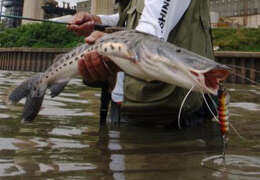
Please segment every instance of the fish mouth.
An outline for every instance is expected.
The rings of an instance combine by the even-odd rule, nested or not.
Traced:
[[[211,93],[217,95],[217,94],[219,87],[220,82],[226,80],[230,73],[231,72],[227,69],[219,68],[215,68],[208,71],[203,74],[204,76],[204,84],[206,89]]]

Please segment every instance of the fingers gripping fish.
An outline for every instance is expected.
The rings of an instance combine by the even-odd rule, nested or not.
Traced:
[[[217,94],[219,86],[219,81],[226,79],[229,73],[229,68],[223,65],[184,49],[178,47],[169,43],[160,40],[156,37],[132,30],[126,30],[108,34],[99,39],[94,45],[90,45],[84,44],[65,54],[59,57],[44,73],[40,73],[33,76],[14,89],[9,96],[9,100],[14,103],[19,102],[22,98],[26,98],[26,102],[24,106],[23,120],[29,122],[33,120],[39,112],[47,89],[49,89],[52,98],[60,94],[66,86],[72,77],[79,74],[78,69],[78,60],[82,58],[87,52],[96,51],[101,55],[108,57],[126,73],[140,79],[148,81],[158,80],[185,88],[195,87],[194,90],[213,94]]]

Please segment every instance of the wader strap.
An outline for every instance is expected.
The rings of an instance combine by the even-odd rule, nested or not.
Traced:
[[[124,2],[125,4],[121,6],[125,6],[126,7],[121,7],[121,10],[119,14],[120,14],[120,18],[118,22],[117,26],[124,27],[125,27],[126,20],[128,15],[127,12],[129,9],[131,5],[130,0],[126,6],[126,3],[128,2]],[[119,4],[120,6],[120,3]]]
[[[111,101],[110,115],[110,119],[112,124],[119,124],[120,122],[121,107],[120,104],[114,103],[116,102]]]

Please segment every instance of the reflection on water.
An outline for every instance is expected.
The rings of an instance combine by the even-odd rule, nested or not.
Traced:
[[[82,84],[80,79],[74,79],[62,94],[55,98],[46,97],[40,114],[32,124],[20,124],[21,114],[24,101],[17,105],[6,105],[6,99],[11,88],[20,83],[24,78],[29,77],[32,73],[12,72],[1,72],[0,73],[0,179],[60,179],[64,180],[81,179],[101,180],[106,179],[125,180],[130,179],[155,180],[174,179],[178,180],[185,179],[245,179],[250,180],[259,179],[258,174],[237,175],[220,170],[222,169],[221,160],[210,161],[213,170],[199,165],[203,159],[221,154],[222,144],[218,129],[216,124],[207,124],[203,127],[175,131],[170,129],[151,127],[141,127],[130,125],[122,125],[115,127],[110,126],[99,129],[98,115],[100,92],[96,89],[88,88]],[[231,122],[246,140],[241,140],[231,131],[230,135],[229,146],[227,150],[227,168],[242,172],[250,173],[259,170],[260,146],[259,140],[260,134],[260,110],[259,87],[251,86],[232,86],[228,87],[231,89]]]
[[[218,155],[209,157],[202,160],[202,166],[209,168],[216,172],[213,174],[218,177],[223,177],[223,175],[227,176],[231,176],[239,178],[240,177],[244,177],[244,179],[259,179],[260,177],[260,158],[258,157],[253,157],[237,155],[230,155],[230,154],[225,156],[225,160],[222,155]]]
[[[251,111],[260,111],[260,105],[255,103],[241,102],[237,102],[239,103],[230,103],[230,107],[235,107],[240,108]]]

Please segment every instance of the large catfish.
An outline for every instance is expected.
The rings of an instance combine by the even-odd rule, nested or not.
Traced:
[[[47,89],[50,89],[51,97],[57,96],[64,88],[68,83],[72,77],[79,74],[78,69],[78,60],[82,58],[84,54],[92,51],[96,51],[100,54],[109,58],[126,73],[143,80],[150,81],[156,80],[179,86],[187,89],[193,88],[194,91],[200,91],[204,93],[210,93],[216,95],[219,88],[219,82],[227,78],[229,74],[229,67],[218,63],[212,60],[171,44],[163,41],[154,36],[132,30],[125,30],[105,35],[101,38],[93,45],[84,44],[65,54],[58,58],[58,60],[46,70],[46,72],[37,74],[25,81],[11,92],[9,99],[11,102],[16,103],[25,97],[26,101],[23,114],[23,119],[26,123],[32,121],[37,115],[40,109]]]

